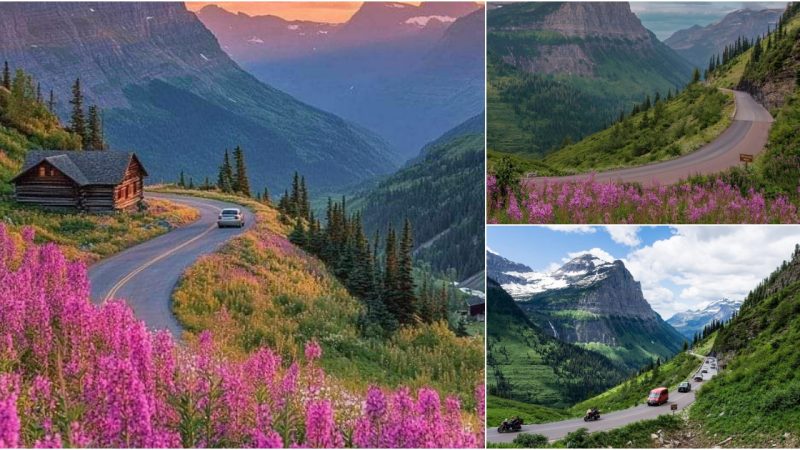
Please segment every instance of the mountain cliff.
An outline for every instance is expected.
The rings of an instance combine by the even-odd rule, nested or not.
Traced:
[[[340,25],[308,24],[289,22],[273,26],[274,19],[227,14],[228,19],[218,19],[219,11],[203,9],[198,14],[233,58],[261,80],[279,88],[314,106],[341,116],[377,133],[391,145],[403,160],[414,157],[421,147],[462,122],[482,112],[484,104],[484,9],[472,2],[424,2],[418,5],[389,2],[365,2],[351,19]]]
[[[626,371],[603,356],[575,345],[566,343],[552,337],[529,319],[520,309],[517,303],[492,278],[487,279],[487,378],[489,395],[535,404],[556,407],[566,407],[600,392],[624,378]],[[491,396],[487,405],[490,410],[493,406]]]
[[[690,78],[691,66],[645,28],[625,2],[505,3],[487,12],[487,56],[489,79],[489,146],[491,150],[541,155],[549,152],[566,140],[576,140],[603,127],[622,111],[658,91],[663,94],[683,86]]]
[[[96,103],[103,109],[106,136],[112,147],[136,151],[148,169],[151,181],[172,180],[181,169],[198,181],[206,176],[215,177],[222,150],[239,144],[244,148],[254,189],[267,185],[273,189],[286,187],[294,170],[303,171],[313,188],[339,187],[390,172],[398,162],[379,138],[333,115],[308,106],[280,91],[260,82],[241,69],[223,52],[215,38],[192,13],[179,3],[138,2],[134,3],[55,3],[4,3],[0,5],[0,59],[7,59],[12,66],[26,67],[46,89],[53,88],[57,95],[59,113],[66,118],[69,106],[66,100],[75,76],[79,73],[86,103]]]
[[[697,332],[701,332],[705,326],[716,320],[722,322],[729,320],[734,313],[741,307],[742,301],[732,300],[724,298],[723,299],[713,302],[704,308],[696,310],[690,310],[673,315],[667,322],[688,339],[692,339]]]
[[[766,9],[760,10],[740,9],[728,14],[719,21],[705,26],[695,25],[687,29],[677,31],[663,42],[695,66],[702,69],[708,66],[710,58],[722,53],[726,45],[733,43],[739,38],[753,39],[758,36],[765,34],[769,29],[774,29],[783,10],[777,9]]]
[[[577,344],[599,352],[632,369],[637,369],[656,358],[666,359],[679,351],[685,339],[653,310],[643,296],[640,283],[636,281],[621,261],[608,262],[586,253],[571,260],[551,273],[503,271],[488,265],[487,270],[490,274],[500,272],[510,277],[502,287],[514,297],[522,311],[535,323],[553,337],[566,342]]]

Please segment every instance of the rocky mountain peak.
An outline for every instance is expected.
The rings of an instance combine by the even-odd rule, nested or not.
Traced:
[[[637,16],[631,11],[630,6],[627,2],[563,2],[557,11],[545,17],[542,24],[544,29],[558,32],[567,37],[581,37],[621,38],[635,40],[643,40],[651,38],[649,32],[641,23]]]

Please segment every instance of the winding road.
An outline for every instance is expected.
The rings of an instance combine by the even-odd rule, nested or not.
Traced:
[[[660,184],[673,184],[694,175],[715,173],[740,164],[739,156],[741,153],[755,155],[763,151],[773,119],[769,112],[752,98],[748,93],[740,91],[731,91],[734,95],[736,108],[732,124],[714,140],[694,152],[671,160],[634,167],[594,173],[595,181],[637,182],[648,185],[656,182]],[[558,177],[535,177],[526,179],[528,184],[540,184],[544,182],[574,181],[588,179],[592,174],[586,174]]]
[[[672,414],[670,405],[677,404],[677,411],[681,411],[694,402],[696,391],[717,374],[717,370],[711,368],[712,363],[716,366],[716,358],[704,358],[701,366],[690,376],[700,375],[704,378],[702,382],[691,381],[692,389],[689,393],[680,393],[673,391],[669,393],[669,402],[660,406],[655,407],[644,404],[623,410],[606,413],[601,412],[601,417],[598,421],[585,422],[580,418],[541,424],[523,425],[521,432],[543,435],[547,437],[551,442],[563,438],[569,433],[582,428],[587,428],[589,432],[605,431],[620,427],[643,420],[653,419],[664,414]],[[497,427],[487,428],[486,436],[487,442],[511,442],[520,432],[515,433],[498,433]],[[700,373],[704,369],[708,373]]]
[[[171,310],[171,299],[172,293],[183,272],[201,256],[213,252],[225,242],[252,226],[254,220],[251,212],[239,205],[220,201],[184,196],[148,193],[146,197],[168,200],[195,208],[200,214],[199,219],[192,223],[125,250],[113,256],[98,262],[89,267],[92,302],[99,303],[113,298],[123,299],[130,305],[139,319],[143,320],[150,329],[156,330],[167,329],[177,338],[182,330]],[[243,210],[246,224],[245,228],[217,228],[216,221],[220,210],[227,207],[237,207]]]

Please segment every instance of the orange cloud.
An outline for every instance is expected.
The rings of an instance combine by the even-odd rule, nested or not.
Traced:
[[[272,15],[280,17],[286,20],[304,20],[329,23],[341,23],[347,21],[361,6],[362,2],[240,2],[187,2],[186,5],[189,10],[196,11],[209,4],[214,4],[231,12],[237,13],[241,12],[251,16],[262,15]],[[419,4],[419,2],[405,2],[403,3]]]

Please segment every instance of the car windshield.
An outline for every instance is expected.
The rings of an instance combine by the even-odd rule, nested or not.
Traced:
[[[220,213],[223,215],[238,215],[239,211],[240,210],[234,209],[225,209]]]
[[[659,393],[657,392],[651,392],[649,397],[652,398],[657,398],[659,397]]]

